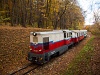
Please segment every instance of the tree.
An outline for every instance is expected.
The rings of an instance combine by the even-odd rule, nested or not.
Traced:
[[[48,28],[59,29],[57,28],[62,29],[81,29],[83,27],[84,21],[83,15],[82,15],[80,7],[78,5],[77,0],[0,0],[1,3],[0,8],[0,12],[4,12],[0,15],[0,19],[3,21],[4,20],[8,22],[10,22],[6,19],[9,19],[12,26],[20,25],[24,27],[28,26],[27,25],[40,28]],[[3,6],[4,4],[4,8]]]
[[[30,9],[30,13],[29,24],[30,25],[32,26],[33,22],[33,1],[31,0],[29,0]]]
[[[94,12],[94,21],[95,19],[94,26],[96,27],[93,27],[95,31],[95,32],[100,34],[100,9],[98,9],[98,10]]]

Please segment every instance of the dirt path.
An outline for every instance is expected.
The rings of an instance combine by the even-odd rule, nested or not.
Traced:
[[[38,68],[35,70],[30,72],[29,75],[60,75],[60,73],[64,71],[66,68],[67,70],[67,68],[69,64],[80,51],[84,46],[90,38],[92,35],[89,33],[87,38],[86,38],[77,45],[71,49],[70,48],[67,52],[60,56],[53,59],[48,63],[39,68]]]

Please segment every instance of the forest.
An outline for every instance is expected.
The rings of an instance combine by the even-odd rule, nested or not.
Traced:
[[[82,13],[82,9],[80,8],[78,3],[77,0],[0,0],[0,25],[2,26],[3,24],[13,26],[15,26],[30,27],[37,28],[58,29],[82,29],[84,24],[84,16],[83,16],[84,14]]]
[[[100,75],[100,7],[98,3],[98,9],[95,11],[93,11],[94,20],[93,25],[88,25],[84,26],[87,15],[87,11],[84,11],[80,6],[78,2],[78,0],[0,0],[0,75],[15,75],[11,73],[15,73],[14,72],[18,75],[27,75],[25,74],[20,74],[23,73],[28,73],[28,75],[34,75],[32,74],[39,75],[86,75]],[[87,38],[86,38],[82,41],[81,42],[74,45],[64,54],[63,54],[60,56],[56,57],[52,60],[46,64],[34,70],[33,71],[34,66],[37,66],[35,64],[29,65],[31,64],[27,59],[28,52],[30,51],[30,32],[49,31],[53,30],[54,29],[59,29],[57,30],[64,29],[68,29],[72,30],[76,29],[87,29],[88,33]],[[91,10],[93,7],[93,5],[91,5]],[[96,0],[92,0],[90,1],[94,1]],[[84,5],[86,4],[84,3],[83,3]],[[31,71],[29,70],[32,69]],[[82,1],[84,0],[80,0]],[[89,0],[85,0],[87,1]]]

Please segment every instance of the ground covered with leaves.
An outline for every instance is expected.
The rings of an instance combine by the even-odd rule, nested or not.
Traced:
[[[100,75],[100,41],[100,37],[96,37],[96,36],[92,38],[91,40],[92,36],[90,32],[87,37],[88,38],[86,38],[78,44],[72,48],[70,49],[65,53],[58,57],[51,59],[50,62],[47,63],[36,69],[35,70],[28,73],[30,75],[64,75],[62,74],[67,75]],[[26,65],[30,63],[30,62],[26,60],[27,54],[29,51],[29,46],[30,44],[29,39],[29,35],[31,31],[48,31],[44,29],[39,29],[17,27],[0,27],[0,75],[8,75],[13,72],[19,69],[24,65]],[[89,43],[91,44],[88,44]]]
[[[70,64],[68,67],[68,68],[63,75],[100,75],[100,39],[99,41],[100,37],[96,36],[94,37],[92,37],[80,52]]]
[[[92,66],[92,74],[95,75],[100,75],[100,33],[98,37],[98,34],[94,39],[93,43],[94,49],[94,54],[92,58],[92,60],[90,64],[92,64],[89,66]]]
[[[35,31],[48,31],[48,29],[34,28],[29,28],[15,27],[11,27],[7,26],[9,27],[5,26],[7,27],[0,26],[0,73],[1,73],[0,75],[6,75],[10,73],[7,71],[11,71],[12,73],[12,70],[18,68],[18,66],[24,65],[25,64],[29,62],[26,60],[27,54],[29,51],[30,39],[29,41],[30,32]]]

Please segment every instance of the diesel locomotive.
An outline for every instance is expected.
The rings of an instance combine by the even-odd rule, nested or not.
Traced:
[[[30,52],[28,54],[28,60],[34,63],[39,64],[43,64],[49,61],[52,56],[56,55],[60,55],[66,51],[68,50],[68,48],[74,44],[79,42],[84,39],[87,35],[87,30],[52,30],[54,31],[39,32],[30,32]]]

